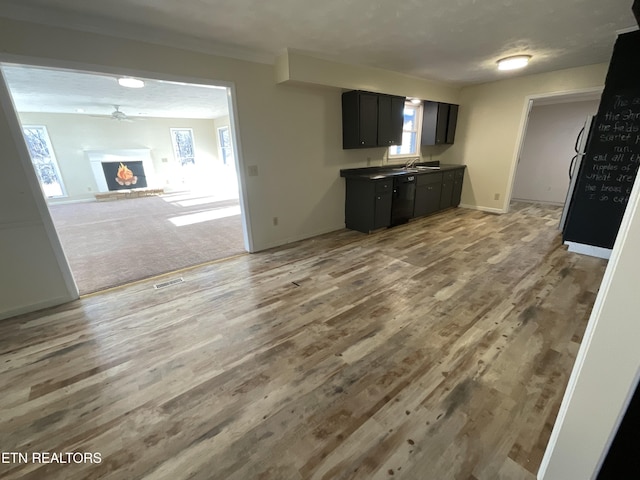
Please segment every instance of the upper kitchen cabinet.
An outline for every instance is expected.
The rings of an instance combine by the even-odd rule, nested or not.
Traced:
[[[385,146],[400,145],[402,142],[402,136],[404,116],[404,110],[405,98],[396,96],[386,95],[378,95],[378,131],[377,135],[378,141],[378,146]]]
[[[437,102],[423,101],[423,117],[421,143],[423,145],[431,145],[454,144],[459,105]]]
[[[362,91],[350,91],[342,94],[343,149],[382,147],[401,144],[402,140],[403,113],[405,98],[401,97]]]

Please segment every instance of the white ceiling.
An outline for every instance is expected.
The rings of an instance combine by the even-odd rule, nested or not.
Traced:
[[[373,66],[431,79],[457,83],[461,85],[491,81],[510,75],[537,73],[609,61],[616,31],[637,26],[631,11],[632,0],[327,0],[320,1],[282,0],[120,0],[97,1],[76,0],[1,0],[0,15],[21,19],[181,46],[203,51],[269,62],[287,47],[336,61]],[[526,72],[512,73],[497,72],[495,61],[505,55],[527,53],[534,57]]]
[[[84,114],[110,116],[116,104],[127,116],[134,117],[187,118],[217,118],[228,114],[227,89],[223,87],[203,86],[145,79],[145,87],[138,89],[124,88],[117,83],[118,75],[99,74],[55,69],[38,68],[3,64],[2,70],[15,105],[18,112],[79,113],[77,109],[82,109]]]

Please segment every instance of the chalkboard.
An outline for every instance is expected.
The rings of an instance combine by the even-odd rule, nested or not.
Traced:
[[[637,80],[640,69],[640,57],[637,53],[640,49],[640,35],[636,32],[619,36],[615,47],[598,113],[592,128],[572,199],[563,236],[564,240],[612,249],[640,163],[640,84]]]

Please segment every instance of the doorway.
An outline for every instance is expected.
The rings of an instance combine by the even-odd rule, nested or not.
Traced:
[[[512,200],[533,203],[542,203],[562,206],[565,201],[570,182],[569,171],[571,160],[575,153],[576,139],[588,116],[596,114],[599,103],[599,94],[588,98],[583,95],[539,98],[531,100],[528,120],[521,147],[512,192]]]
[[[132,77],[92,71],[82,71],[2,63],[0,67],[10,92],[35,172],[80,294],[86,294],[153,276],[244,253],[248,250],[246,220],[241,206],[232,100],[230,86],[194,84],[135,76],[135,87],[124,86],[118,81]],[[220,145],[221,130],[224,134],[224,145]]]

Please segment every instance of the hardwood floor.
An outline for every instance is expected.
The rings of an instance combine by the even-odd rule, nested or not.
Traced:
[[[0,451],[28,453],[28,463],[0,463],[0,477],[32,479],[357,479],[534,479],[557,412],[605,266],[605,261],[566,252],[556,229],[559,208],[516,204],[511,213],[499,216],[460,208],[368,236],[345,230],[259,254],[249,255],[183,272],[184,283],[154,291],[157,279],[94,295],[63,306],[0,322]],[[33,452],[100,452],[101,463],[32,463]]]

